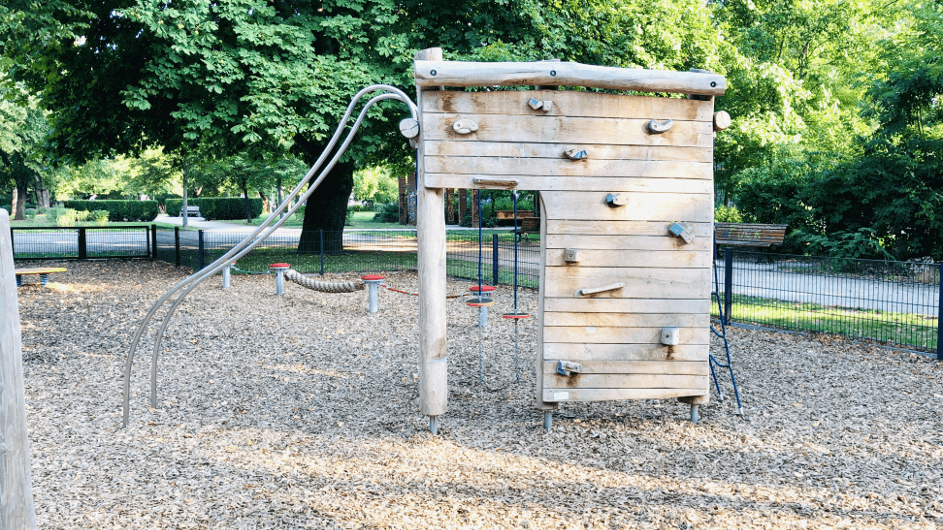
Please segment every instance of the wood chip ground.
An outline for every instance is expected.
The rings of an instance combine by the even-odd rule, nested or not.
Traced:
[[[542,430],[542,415],[533,408],[535,320],[520,323],[520,382],[515,381],[514,324],[497,316],[511,310],[511,288],[500,286],[489,327],[483,334],[480,382],[476,311],[457,301],[448,303],[451,398],[440,436],[432,436],[418,410],[417,298],[381,290],[379,314],[367,314],[367,292],[330,296],[287,284],[285,296],[276,297],[273,276],[233,276],[232,289],[222,290],[218,276],[195,290],[173,318],[160,350],[159,407],[148,407],[149,360],[155,326],[148,333],[133,367],[131,427],[120,429],[122,375],[130,339],[156,298],[186,275],[184,270],[152,262],[45,263],[70,269],[52,278],[48,288],[28,284],[19,290],[35,500],[42,529],[492,528],[571,529],[581,528],[724,529],[782,528],[925,529],[943,527],[943,364],[923,356],[835,339],[732,329],[731,343],[747,418],[736,416],[728,377],[723,377],[726,400],[701,407],[701,423],[690,424],[687,406],[673,401],[608,402],[566,405],[556,413],[553,432]],[[389,286],[415,292],[416,274],[389,273]],[[536,292],[522,291],[521,308],[535,312]],[[468,282],[449,280],[448,293],[467,292]]]

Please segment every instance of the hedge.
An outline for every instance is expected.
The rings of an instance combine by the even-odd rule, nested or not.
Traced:
[[[188,199],[188,206],[199,206],[200,216],[208,220],[230,220],[245,219],[245,198],[200,198]],[[167,214],[172,216],[178,215],[182,207],[182,199],[166,199]],[[252,219],[257,218],[262,212],[263,203],[261,198],[254,198],[249,200]]]
[[[153,221],[158,214],[158,201],[134,201],[112,200],[70,200],[63,202],[63,206],[77,211],[88,211],[103,210],[107,211],[109,220],[114,221]]]

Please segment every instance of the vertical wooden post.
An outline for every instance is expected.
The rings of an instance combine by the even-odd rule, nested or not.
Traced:
[[[446,235],[443,211],[444,201],[444,190],[440,188],[426,188],[424,178],[424,145],[421,131],[417,159],[417,186],[418,200],[417,223],[419,284],[419,324],[421,413],[431,417],[430,425],[435,432],[436,417],[448,411],[446,323]],[[443,57],[441,47],[418,51],[414,59],[441,61]],[[417,105],[420,110],[420,123],[422,123],[422,88],[417,87]]]
[[[406,177],[404,176],[398,176],[398,195],[399,217],[399,224],[406,225],[408,220],[407,210],[408,206],[408,191]]]
[[[471,197],[472,227],[478,227],[479,220],[481,213],[479,210],[479,202],[480,190],[472,190]]]
[[[467,194],[467,190],[463,189],[459,189],[458,194],[459,211],[458,214],[458,222],[460,225],[463,221],[467,212],[467,206],[468,199]]]
[[[21,333],[8,211],[0,209],[0,529],[31,530],[37,526],[31,488],[30,459],[22,366]]]

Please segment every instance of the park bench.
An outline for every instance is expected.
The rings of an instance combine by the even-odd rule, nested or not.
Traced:
[[[540,217],[528,217],[526,218],[519,218],[520,226],[517,232],[518,238],[521,241],[527,241],[529,234],[540,234]]]
[[[495,216],[498,226],[513,226],[514,222],[514,210],[495,210]],[[528,218],[534,218],[533,212],[529,210],[524,211],[518,210],[517,215],[518,222]]]
[[[187,206],[186,209],[181,208],[180,215],[182,217],[186,216],[187,217],[200,217],[200,211],[198,206]]]
[[[715,223],[714,228],[715,241],[717,245],[732,246],[765,247],[782,244],[783,242],[787,225],[773,224],[722,223]]]
[[[16,269],[14,270],[16,278],[17,287],[22,287],[22,276],[27,275],[39,275],[41,284],[43,286],[48,286],[48,275],[53,273],[66,272],[67,268],[48,267],[46,268],[36,268]]]

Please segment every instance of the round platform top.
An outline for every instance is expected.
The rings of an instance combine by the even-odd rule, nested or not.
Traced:
[[[530,317],[530,314],[526,313],[507,313],[502,315],[502,318],[509,319],[525,319]]]
[[[361,278],[366,281],[377,281],[385,279],[385,277],[380,275],[365,275]]]
[[[290,264],[286,263],[272,263],[274,264],[270,264],[270,268],[276,268],[274,269],[283,268],[285,269],[290,268]]]
[[[466,301],[466,305],[470,307],[486,307],[494,305],[494,301],[492,299],[483,297],[475,297],[477,298],[472,298]]]
[[[495,286],[482,285],[480,289],[481,289],[481,292],[492,292],[496,290]],[[469,291],[475,292],[479,292],[479,288],[476,284],[475,286],[470,286]]]

